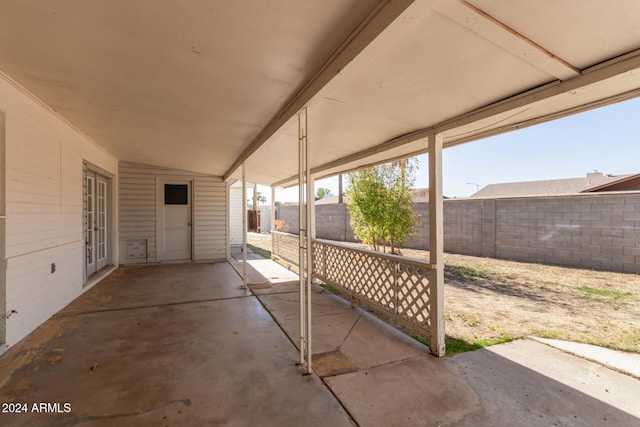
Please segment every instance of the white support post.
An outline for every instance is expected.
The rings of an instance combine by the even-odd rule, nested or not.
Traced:
[[[442,173],[442,160],[443,138],[442,134],[433,133],[429,136],[428,143],[429,171],[429,211],[430,263],[432,267],[430,278],[431,296],[430,348],[433,355],[440,357],[445,356],[444,295],[444,261],[443,238],[443,196]]]
[[[275,225],[276,217],[276,203],[275,199],[276,189],[273,185],[271,188],[271,224],[270,231],[275,231],[276,227]]]
[[[271,186],[271,224],[270,231],[272,232],[276,230],[275,224],[276,216],[275,192],[275,186]],[[271,248],[272,260],[273,258],[274,251],[273,238],[273,233],[271,233],[271,241],[272,243]]]
[[[304,257],[305,253],[304,248],[304,227],[303,223],[306,217],[304,209],[304,153],[304,136],[303,122],[301,112],[298,115],[298,181],[299,197],[298,201],[299,249],[299,261],[298,265],[299,271],[299,320],[300,342],[300,366],[304,367],[305,363],[306,335],[306,331],[304,314],[305,310],[304,296],[305,292],[304,279]]]
[[[316,238],[316,220],[315,197],[316,192],[315,187],[315,179],[311,178],[309,169],[309,188],[308,197],[310,201],[309,205],[310,227],[309,235],[309,239],[311,243],[311,250],[312,248],[312,243]],[[317,280],[313,276],[313,253],[312,249],[309,255],[309,259],[312,261],[310,266],[309,273],[309,279],[311,283],[317,283]]]
[[[308,179],[309,184],[308,186],[309,192],[308,190],[309,210],[309,214],[310,228],[309,226],[310,239],[313,240],[316,238],[316,223],[315,200],[315,179],[311,178],[310,173],[310,167],[309,169],[309,175]]]
[[[231,247],[230,249],[231,244],[230,240],[231,240],[230,214],[231,204],[230,182],[226,180],[225,184],[226,210],[226,218],[225,216],[226,224],[226,258],[228,262],[231,262]]]
[[[242,245],[243,263],[243,284],[242,286],[245,290],[247,287],[247,258],[246,254],[247,248],[247,193],[246,181],[245,168],[245,163],[243,163],[242,166],[242,224],[243,241]]]
[[[311,313],[310,284],[311,276],[308,272],[312,266],[311,253],[312,249],[310,229],[311,225],[310,208],[312,201],[309,197],[309,193],[312,189],[310,175],[308,141],[307,136],[307,111],[305,107],[298,115],[298,155],[299,166],[298,171],[299,199],[299,279],[300,315],[300,364],[303,370],[303,374],[311,374]]]
[[[305,274],[306,284],[306,302],[307,350],[307,374],[311,373],[312,365],[312,323],[311,288],[313,277],[313,240],[315,237],[315,231],[314,182],[311,177],[310,154],[308,139],[308,127],[306,131],[307,136],[305,139],[305,151],[306,157],[305,161],[306,167],[306,188],[307,192],[306,197],[306,225],[307,229],[306,238],[306,270]]]

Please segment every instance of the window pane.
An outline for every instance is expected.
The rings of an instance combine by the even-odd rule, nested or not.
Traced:
[[[188,184],[182,184],[178,185],[174,184],[165,184],[164,190],[165,200],[165,205],[188,205]]]

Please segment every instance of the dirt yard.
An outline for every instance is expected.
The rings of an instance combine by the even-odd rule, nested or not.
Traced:
[[[491,342],[531,335],[574,341],[640,353],[640,275],[597,271],[451,254],[445,254],[445,313],[447,337],[471,343],[487,341]],[[250,234],[249,243],[268,251],[271,247],[269,235]],[[428,252],[403,248],[402,254],[407,257],[428,260]],[[350,243],[353,247],[363,245]]]

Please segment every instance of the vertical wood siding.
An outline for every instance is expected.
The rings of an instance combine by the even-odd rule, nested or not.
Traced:
[[[242,188],[232,187],[230,189],[230,220],[229,218],[230,226],[230,245],[242,245],[243,240],[242,219]]]
[[[117,168],[117,159],[8,79],[0,75],[0,110],[5,111],[6,199],[5,242],[6,270],[6,343],[13,345],[83,292],[84,271],[83,208],[83,161],[88,161],[115,175]],[[55,272],[50,271],[52,262],[57,266]]]
[[[133,163],[121,162],[119,166],[119,190],[120,260],[120,264],[153,263],[158,262],[158,240],[156,223],[157,213],[157,181],[167,179],[188,180],[192,181],[193,237],[193,260],[220,260],[225,258],[226,248],[226,204],[225,185],[221,178]],[[131,259],[126,258],[126,247],[127,241],[147,240],[147,260]]]
[[[156,176],[162,169],[121,162],[119,166],[119,233],[121,253],[120,264],[152,262],[157,262],[156,240]],[[126,242],[130,240],[147,240],[147,260],[126,261]]]
[[[194,178],[194,260],[224,259],[226,255],[226,191],[224,182],[220,180],[214,180],[210,178]]]

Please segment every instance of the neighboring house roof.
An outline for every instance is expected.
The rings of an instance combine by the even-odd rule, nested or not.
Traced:
[[[594,171],[581,178],[562,179],[520,182],[493,184],[488,185],[469,197],[474,198],[493,198],[506,197],[529,196],[544,196],[573,194],[595,190],[601,187],[606,187],[638,175],[606,175],[598,171]]]
[[[599,192],[622,191],[640,191],[640,174],[636,174],[634,175],[630,175],[616,181],[585,190],[582,192]]]

